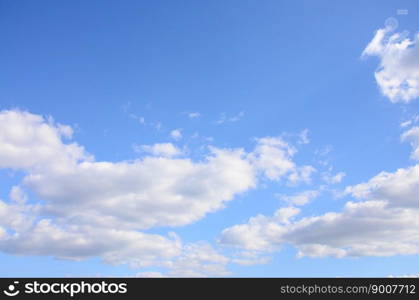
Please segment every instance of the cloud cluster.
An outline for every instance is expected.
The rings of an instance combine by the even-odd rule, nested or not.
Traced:
[[[322,257],[328,256],[339,257],[352,256],[356,257],[363,256],[387,256],[401,254],[419,254],[419,210],[415,208],[392,207],[384,201],[371,201],[359,202],[348,202],[341,213],[330,212],[319,216],[302,218],[292,222],[288,219],[280,219],[284,209],[294,214],[290,216],[295,216],[299,211],[292,207],[279,209],[273,217],[259,216],[250,219],[248,223],[233,226],[224,230],[220,237],[221,244],[237,247],[244,249],[265,252],[276,251],[286,244],[293,244],[298,250],[298,256]]]
[[[417,160],[419,160],[419,127],[416,126],[411,128],[402,134],[402,138],[401,136],[402,141],[409,141],[411,145],[413,150],[411,154],[411,158]]]
[[[310,202],[314,199],[318,197],[320,195],[320,191],[316,190],[308,190],[296,194],[294,195],[279,195],[279,198],[287,203],[291,205],[300,206],[304,205]]]
[[[398,22],[391,18],[387,23],[385,27],[376,31],[375,35],[363,52],[363,56],[378,56],[380,60],[380,64],[378,69],[375,73],[375,78],[383,94],[393,102],[409,102],[414,99],[419,97],[419,45],[418,47],[419,34],[416,34],[413,39],[410,39],[407,32],[395,32]]]
[[[257,144],[255,148],[248,156],[248,158],[252,164],[258,171],[263,173],[267,179],[277,181],[287,175],[288,183],[292,185],[301,182],[310,183],[312,174],[316,171],[314,167],[308,165],[304,166],[297,166],[292,159],[296,152],[296,148],[292,146],[281,138],[275,137],[256,138]]]
[[[281,208],[271,217],[261,215],[251,218],[247,223],[233,226],[225,229],[220,236],[221,244],[233,246],[249,250],[268,252],[278,250],[283,244],[293,244],[299,251],[298,256],[322,257],[327,256],[341,257],[350,256],[385,256],[401,254],[419,254],[419,202],[417,196],[419,192],[419,164],[411,167],[400,169],[393,173],[387,172],[382,172],[372,178],[367,182],[347,187],[344,193],[362,201],[358,202],[348,201],[341,212],[329,212],[318,216],[306,217],[291,221],[291,217],[295,216],[301,211],[293,207]],[[285,196],[284,200],[294,205],[300,205],[304,204],[318,194],[311,191],[293,196]]]
[[[296,218],[301,211],[294,206],[303,205],[319,195],[319,191],[310,190],[290,196],[281,195],[281,199],[292,206],[280,209],[271,217],[260,215],[250,218],[248,222],[227,228],[221,233],[219,240],[221,244],[251,251],[268,252],[277,251],[285,244],[294,245],[298,250],[298,256],[320,257],[331,256],[335,257],[360,256],[381,256],[419,254],[419,201],[417,196],[419,192],[419,164],[405,168],[401,168],[393,172],[381,172],[366,182],[346,187],[343,194],[350,196],[361,202],[348,201],[341,212],[330,212],[315,216]],[[418,127],[414,127],[402,134],[402,139],[410,141],[414,150],[412,155],[413,159],[417,151]],[[340,173],[327,179],[330,185],[341,180],[345,173]]]
[[[144,153],[142,152],[148,153],[154,156],[169,157],[174,157],[179,156],[183,154],[183,151],[176,146],[171,143],[156,143],[158,144],[148,145],[134,145],[134,150],[138,153]]]
[[[291,160],[296,150],[281,139],[271,137],[258,139],[254,150],[209,148],[209,153],[198,162],[186,157],[177,157],[183,152],[171,143],[137,146],[144,155],[135,160],[114,162],[98,161],[81,146],[71,141],[72,129],[68,126],[57,124],[52,119],[17,110],[0,111],[0,167],[21,170],[24,175],[22,182],[11,189],[9,201],[0,201],[0,251],[25,255],[45,255],[71,259],[81,259],[92,256],[99,256],[106,262],[113,264],[127,264],[138,267],[160,265],[170,269],[171,275],[190,274],[226,274],[224,267],[227,261],[206,246],[183,245],[178,237],[150,234],[138,231],[163,226],[181,226],[193,223],[210,213],[222,208],[237,195],[256,187],[261,176],[268,180],[309,181],[311,172],[310,166],[299,167]],[[27,201],[26,191],[30,191],[40,202]]]
[[[343,194],[353,197],[356,201],[348,201],[341,212],[329,212],[316,216],[296,218],[301,211],[293,206],[278,209],[273,216],[260,215],[250,218],[247,223],[232,226],[223,230],[219,238],[219,243],[250,251],[267,252],[276,251],[286,244],[294,245],[298,250],[298,256],[322,257],[329,256],[339,257],[356,256],[381,256],[419,254],[419,201],[417,196],[419,192],[419,164],[410,167],[398,169],[394,172],[381,172],[367,182],[347,187]],[[383,94],[393,102],[408,102],[419,97],[419,57],[418,34],[413,40],[409,39],[407,33],[394,33],[398,23],[393,19],[386,21],[386,27],[378,30],[363,52],[363,56],[373,55],[380,57],[380,66],[374,75]],[[402,140],[410,142],[413,149],[411,158],[419,160],[419,127],[413,127],[402,134]],[[303,205],[319,194],[315,191],[308,191],[292,196],[281,196],[290,205]],[[329,172],[323,174],[323,180],[328,184],[340,183],[345,173],[333,175]],[[284,168],[277,167],[277,171],[267,171],[272,180]],[[411,126],[412,122],[403,123],[403,127]]]

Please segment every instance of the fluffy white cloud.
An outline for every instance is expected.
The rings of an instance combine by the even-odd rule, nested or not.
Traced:
[[[64,134],[71,137],[71,128],[49,122],[40,116],[20,111],[5,111],[0,114],[0,166],[4,168],[19,168],[26,172],[22,186],[28,188],[44,201],[41,209],[43,213],[81,224],[85,223],[111,227],[118,226],[141,229],[157,226],[176,226],[188,224],[201,218],[206,214],[222,208],[225,202],[233,199],[235,195],[255,186],[256,182],[254,168],[245,156],[244,151],[212,148],[209,156],[200,162],[194,162],[189,159],[174,159],[166,157],[146,157],[134,161],[110,162],[97,162],[76,143],[66,144],[61,140]],[[147,148],[155,154],[169,156],[179,152],[172,144],[158,144]]]
[[[406,32],[400,33],[395,33],[395,21],[391,22],[387,22],[386,27],[377,30],[374,37],[363,52],[363,56],[371,55],[378,56],[380,60],[380,64],[378,69],[375,73],[375,78],[383,94],[393,102],[408,102],[419,97],[419,47],[418,45],[419,33],[411,40]]]
[[[387,172],[381,172],[367,182],[345,188],[345,192],[358,199],[368,199],[386,201],[389,206],[398,207],[419,208],[419,200],[417,196],[419,192],[419,164],[408,168],[402,168],[393,173]]]
[[[183,154],[183,151],[171,143],[156,143],[158,144],[148,145],[134,145],[134,150],[139,153],[145,152],[150,154],[154,156],[173,157],[178,156]]]
[[[289,175],[288,180],[288,185],[293,186],[301,182],[303,182],[307,184],[311,183],[312,174],[316,172],[315,168],[309,165],[305,166],[298,167]]]
[[[52,256],[63,259],[79,260],[94,256],[100,256],[104,262],[114,265],[126,264],[133,268],[156,267],[166,268],[168,272],[160,276],[181,277],[190,277],[224,276],[230,273],[225,269],[229,259],[218,253],[208,244],[204,243],[187,244],[183,245],[178,237],[169,233],[169,237],[153,234],[148,234],[130,230],[122,230],[81,225],[61,226],[48,219],[42,219],[32,223],[30,228],[14,234],[8,234],[2,230],[0,236],[0,251],[15,254]],[[143,275],[155,277],[159,274],[154,273],[148,274]]]
[[[316,171],[312,166],[298,166],[293,162],[292,158],[297,151],[295,148],[281,138],[277,137],[265,137],[263,138],[256,139],[257,144],[254,150],[248,154],[248,158],[258,171],[261,172],[270,180],[278,181],[282,178],[286,177],[289,185],[294,185],[300,182],[310,183],[312,173]]]
[[[336,184],[341,182],[346,175],[344,172],[339,172],[335,174],[334,175],[329,172],[327,172],[323,174],[322,179],[328,184]]]
[[[196,164],[189,159],[173,159],[161,157],[147,157],[131,162],[83,162],[65,172],[40,171],[31,173],[24,178],[24,184],[37,194],[45,203],[43,210],[47,213],[76,221],[80,223],[94,223],[101,226],[121,226],[140,229],[144,229],[156,226],[177,226],[189,224],[200,219],[207,214],[223,207],[226,202],[232,200],[235,195],[255,186],[255,178],[252,165],[243,158],[244,154],[242,150],[223,150],[214,148],[211,155],[204,161]]]
[[[9,201],[0,201],[0,251],[24,255],[46,255],[69,259],[82,259],[96,255],[111,264],[128,264],[134,267],[161,266],[168,269],[167,276],[222,276],[228,274],[225,267],[229,260],[218,253],[208,245],[192,244],[183,245],[178,237],[150,234],[137,231],[158,226],[180,226],[192,223],[221,208],[237,195],[257,186],[258,176],[262,175],[270,180],[307,181],[311,172],[309,166],[298,167],[292,160],[295,150],[280,138],[259,138],[254,150],[248,153],[242,149],[221,149],[210,146],[208,155],[199,161],[194,161],[188,158],[175,158],[181,151],[170,143],[140,146],[141,150],[151,153],[135,160],[115,162],[97,161],[77,143],[64,141],[72,138],[72,129],[40,116],[16,110],[0,111],[0,168],[20,169],[23,175],[23,181],[10,189]],[[27,200],[26,190],[40,201],[34,205],[33,199]],[[246,265],[259,260],[247,258],[240,261]],[[289,217],[285,211],[276,217],[285,221]]]
[[[179,129],[175,129],[170,132],[170,134],[171,138],[175,140],[176,141],[177,141],[183,138],[182,131]]]
[[[251,218],[247,223],[233,226],[224,230],[219,239],[221,244],[233,246],[252,251],[275,251],[285,244],[293,244],[298,250],[298,256],[322,257],[327,256],[343,257],[348,256],[383,256],[419,254],[419,201],[417,196],[419,192],[419,165],[400,169],[392,173],[388,172],[382,172],[372,178],[367,182],[347,187],[344,193],[362,201],[360,202],[347,202],[342,212],[329,212],[318,216],[306,217],[295,220],[291,219],[300,212],[294,208],[286,208],[285,218],[278,218],[284,214],[284,208],[280,209],[271,217],[261,215]],[[301,202],[297,196],[297,204],[305,201],[304,196]]]
[[[226,268],[227,263],[229,263],[229,259],[215,251],[212,246],[205,242],[197,242],[199,243],[189,244],[185,246],[182,254],[174,260],[161,264],[168,269],[167,275],[171,277],[202,277],[225,276],[229,275],[230,273]]]
[[[308,129],[304,129],[299,135],[298,137],[299,137],[298,143],[301,144],[306,144],[310,143],[310,140],[308,136],[308,131],[309,133]]]
[[[316,190],[309,190],[293,195],[279,195],[279,198],[284,201],[291,205],[301,206],[306,204],[308,203],[319,196],[320,192]]]
[[[7,231],[20,232],[25,230],[31,227],[32,222],[37,211],[37,207],[27,205],[23,205],[18,203],[8,203],[4,201],[0,200],[0,227]]]
[[[419,160],[419,127],[414,127],[410,129],[402,134],[402,141],[409,141],[413,149],[411,156],[412,159]]]
[[[250,159],[256,167],[265,174],[265,176],[271,180],[277,180],[287,173],[294,171],[296,168],[295,164],[292,160],[292,156],[296,153],[296,149],[281,139],[272,137],[263,138],[257,139],[257,145],[254,151],[249,156]]]
[[[197,243],[187,244],[183,248],[182,254],[171,260],[161,261],[158,266],[166,269],[166,272],[141,272],[136,274],[136,277],[213,277],[226,276],[231,273],[226,269],[226,265],[232,260],[220,254],[209,244],[205,242],[199,242]]]
[[[75,143],[67,144],[63,143],[62,138],[71,138],[72,134],[72,130],[70,127],[56,124],[50,118],[47,122],[43,117],[25,112],[24,111],[0,111],[0,168],[24,169],[41,167],[51,169],[58,171],[62,169],[75,164],[81,160],[90,160],[93,158],[86,154],[83,148]]]
[[[226,113],[222,113],[220,117],[215,123],[218,125],[220,125],[226,123],[232,123],[240,121],[243,117],[244,117],[245,113],[244,111],[240,111],[239,113],[230,117],[227,117]]]
[[[392,278],[419,278],[419,273],[415,274],[411,274],[395,275],[390,275],[387,277]]]
[[[56,224],[52,219],[42,219],[33,223],[29,229],[17,232],[18,233],[4,236],[0,239],[0,250],[7,253],[25,255],[36,255],[53,256],[58,258],[78,260],[94,256],[98,256],[108,263],[114,264],[130,263],[139,262],[143,266],[148,266],[163,258],[169,259],[181,253],[182,249],[181,243],[176,239],[171,239],[158,235],[147,234],[135,231],[123,230],[81,225],[64,225]]]
[[[220,236],[219,241],[222,245],[233,246],[252,251],[272,251],[278,249],[283,242],[282,235],[286,233],[287,229],[284,225],[289,224],[291,219],[299,213],[299,209],[292,207],[287,207],[277,210],[273,217],[267,217],[263,215],[259,215],[255,217],[250,218],[248,223],[237,225],[224,229]]]
[[[234,226],[226,229],[222,232],[220,239],[221,244],[238,247],[249,250],[268,251],[278,250],[284,244],[292,244],[299,250],[298,256],[322,257],[327,256],[343,257],[348,256],[387,256],[401,254],[419,254],[419,210],[412,209],[388,207],[385,201],[368,201],[359,203],[348,202],[341,213],[328,213],[314,217],[303,218],[297,221],[285,223],[278,220],[276,215],[272,217],[259,216],[251,219],[248,223]]]

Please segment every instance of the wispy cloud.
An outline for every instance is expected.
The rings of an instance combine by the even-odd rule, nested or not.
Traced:
[[[201,113],[197,112],[185,112],[186,115],[191,119],[195,119],[201,117]]]
[[[226,123],[233,123],[238,121],[244,117],[245,113],[244,111],[240,111],[239,113],[233,116],[229,117],[228,117],[226,113],[222,113],[217,121],[214,122],[218,125],[220,125]]]
[[[179,141],[183,137],[181,129],[175,129],[170,132],[170,137],[176,141]]]

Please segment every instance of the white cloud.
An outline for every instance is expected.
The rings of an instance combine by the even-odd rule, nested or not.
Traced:
[[[257,186],[258,177],[262,175],[269,180],[289,179],[297,174],[304,182],[311,172],[307,166],[298,167],[292,160],[295,149],[280,138],[267,137],[258,139],[254,150],[209,148],[209,154],[197,162],[187,158],[175,158],[181,151],[171,143],[137,146],[151,154],[135,160],[115,162],[97,161],[75,142],[63,142],[73,136],[71,127],[58,124],[53,121],[31,113],[14,110],[0,112],[0,168],[19,169],[23,174],[23,182],[11,188],[9,201],[0,201],[0,251],[23,255],[44,255],[70,259],[82,259],[96,255],[109,264],[127,264],[133,267],[161,266],[169,270],[164,276],[223,276],[227,274],[226,266],[230,260],[218,253],[208,245],[189,244],[183,245],[178,237],[152,234],[137,231],[160,226],[180,226],[190,224],[223,207],[237,195]],[[276,219],[286,224],[295,212],[294,207],[277,213]],[[249,264],[263,262],[266,258],[238,258],[236,263]],[[28,197],[26,192],[40,200],[35,204]]]
[[[338,173],[334,175],[329,172],[327,172],[323,174],[322,179],[328,184],[336,184],[341,182],[346,175],[344,172],[338,172]]]
[[[301,144],[306,144],[310,143],[310,140],[308,136],[308,131],[309,133],[308,129],[304,129],[299,135],[299,139],[298,143]]]
[[[29,205],[24,205],[20,203],[8,203],[4,201],[0,200],[0,228],[6,229],[12,232],[19,232],[29,229],[35,217],[38,207]]]
[[[322,257],[329,256],[339,257],[350,256],[382,256],[419,254],[419,210],[389,207],[384,201],[367,201],[359,203],[348,202],[342,212],[338,213],[331,212],[315,217],[303,218],[294,222],[279,222],[276,216],[271,217],[259,216],[250,219],[248,223],[234,226],[226,229],[221,233],[220,243],[249,250],[268,251],[277,251],[283,244],[291,244],[298,248],[298,256]]]
[[[239,265],[248,266],[265,264],[269,263],[272,259],[272,257],[268,256],[262,254],[257,251],[243,251],[238,253],[235,257],[235,258],[231,259],[231,262]]]
[[[349,195],[362,202],[348,201],[341,212],[328,212],[318,216],[304,217],[292,220],[300,211],[291,207],[290,214],[283,218],[279,218],[283,213],[284,208],[280,209],[271,217],[260,215],[252,218],[246,223],[226,228],[221,234],[219,240],[221,244],[228,245],[251,251],[267,252],[278,251],[284,243],[294,245],[298,250],[298,256],[323,257],[328,256],[341,257],[354,256],[385,256],[419,254],[419,202],[417,196],[419,192],[419,164],[406,168],[401,168],[394,172],[381,172],[366,182],[346,188],[344,194]],[[292,205],[305,204],[307,197],[285,197]],[[405,133],[404,138],[416,137],[416,130]]]
[[[145,277],[149,278],[164,277],[217,277],[230,275],[230,272],[226,269],[226,265],[230,262],[230,259],[220,254],[209,244],[205,242],[194,243],[185,245],[182,250],[182,253],[173,259],[169,260],[162,260],[157,264],[160,268],[164,268],[165,272],[157,272],[153,271],[136,273],[136,277]]]
[[[419,47],[418,45],[419,33],[411,40],[406,32],[400,33],[393,33],[397,26],[392,22],[388,22],[385,28],[378,29],[374,37],[364,50],[362,56],[378,56],[380,60],[380,64],[378,69],[375,73],[375,78],[383,94],[393,102],[409,102],[414,99],[419,97]]]
[[[77,222],[94,222],[102,226],[126,226],[142,229],[158,226],[177,226],[189,224],[198,220],[208,213],[213,212],[223,207],[226,202],[232,200],[236,194],[243,192],[255,186],[255,177],[252,166],[244,158],[244,152],[237,150],[224,150],[212,148],[212,153],[206,160],[200,163],[195,163],[188,159],[173,159],[161,157],[148,157],[131,162],[82,162],[67,172],[48,172],[40,171],[26,176],[23,183],[37,194],[45,203],[44,210],[49,213],[77,220]]]
[[[278,209],[273,217],[268,217],[261,215],[256,216],[249,219],[248,223],[233,226],[223,230],[219,239],[219,243],[223,245],[239,247],[240,248],[251,251],[272,251],[276,250],[281,246],[282,242],[281,236],[288,230],[284,225],[289,224],[291,219],[301,211],[299,209],[292,207]]]
[[[307,165],[308,166],[304,166],[298,167],[292,172],[288,178],[288,185],[293,186],[301,182],[308,184],[312,183],[311,182],[312,174],[316,172],[316,170],[314,167]]]
[[[233,123],[238,121],[244,117],[245,113],[244,111],[240,111],[238,114],[230,117],[227,116],[226,113],[222,113],[220,117],[215,123],[219,125],[221,124],[228,123]]]
[[[162,273],[160,272],[151,271],[147,272],[139,272],[133,277],[142,278],[163,278],[167,277]]]
[[[408,120],[406,121],[405,121],[401,123],[400,122],[400,127],[404,128],[410,126],[412,124],[412,120]]]
[[[265,138],[257,139],[257,145],[255,149],[249,156],[249,158],[257,168],[265,174],[265,176],[271,180],[278,180],[282,176],[289,172],[294,171],[296,167],[294,162],[292,161],[292,157],[296,152],[295,148],[291,146],[280,138],[270,137]]]
[[[316,171],[314,167],[310,166],[298,166],[293,162],[292,157],[296,154],[296,149],[279,137],[265,137],[256,139],[257,144],[254,150],[248,154],[248,158],[257,171],[263,173],[266,178],[270,180],[278,181],[285,176],[289,185],[295,185],[301,182],[310,183],[312,174]]]
[[[40,116],[20,111],[1,111],[0,114],[0,168],[24,169],[41,167],[51,169],[58,171],[73,165],[82,160],[92,160],[91,156],[87,155],[82,147],[75,143],[65,144],[62,141],[62,137],[71,138],[72,130],[66,126],[52,123],[48,123]]]
[[[129,114],[130,118],[131,118],[137,121],[141,124],[143,125],[147,122],[145,122],[145,118],[140,116],[136,116],[138,115],[131,113]]]
[[[104,227],[144,229],[156,226],[178,226],[188,224],[201,218],[207,214],[223,207],[226,201],[232,200],[235,195],[255,186],[256,182],[254,168],[246,158],[243,150],[227,150],[212,148],[210,154],[203,161],[195,163],[188,159],[173,159],[166,157],[145,157],[136,161],[108,162],[97,162],[76,143],[64,144],[61,139],[62,135],[61,127],[48,123],[40,116],[18,111],[2,111],[0,115],[0,167],[5,168],[21,169],[27,173],[21,186],[31,190],[44,203],[40,208],[44,214],[56,216],[62,222],[74,222],[78,224],[93,224]],[[175,154],[175,148],[160,144],[146,148],[156,154]],[[18,190],[14,189],[12,197],[18,199]]]
[[[147,234],[135,231],[106,228],[99,228],[94,226],[76,225],[61,225],[57,224],[50,219],[42,219],[33,223],[30,228],[13,235],[9,235],[0,239],[0,250],[11,254],[52,256],[63,259],[79,260],[94,256],[100,256],[106,263],[115,264],[141,262],[141,266],[153,265],[158,260],[163,258],[170,259],[181,253],[182,249],[181,243],[175,239],[169,239],[159,235]]]
[[[400,123],[400,127],[403,128],[404,128],[415,125],[419,122],[419,117],[418,115],[414,115],[409,119],[407,119]]]
[[[201,114],[198,112],[189,112],[188,111],[187,116],[192,119],[194,118],[198,118],[201,117]]]
[[[284,176],[299,173],[299,167],[292,162],[292,156],[295,152],[294,148],[279,138],[259,138],[254,151],[247,153],[239,149],[234,150],[210,148],[210,153],[202,162],[194,162],[187,158],[177,159],[150,156],[132,161],[110,162],[97,162],[76,143],[64,144],[61,140],[61,132],[56,125],[47,123],[42,117],[24,112],[14,111],[5,111],[0,114],[1,142],[7,146],[0,149],[0,167],[21,168],[27,173],[21,186],[28,188],[43,200],[42,210],[46,213],[81,224],[85,223],[111,227],[116,226],[141,229],[157,226],[177,226],[189,224],[222,207],[236,195],[256,186],[256,177],[258,172],[265,174],[268,179],[277,180]],[[179,152],[172,144],[157,144],[144,147],[155,155],[171,156]]]
[[[279,195],[279,198],[284,201],[291,205],[301,206],[306,204],[310,202],[319,196],[320,192],[316,190],[309,190],[293,195]]]
[[[180,140],[181,138],[182,140],[182,133],[180,129],[175,129],[171,131],[170,134],[171,138],[175,140],[176,141]]]
[[[402,134],[402,138],[401,136],[402,141],[409,141],[413,149],[411,156],[412,159],[419,160],[419,127],[414,127],[410,129]]]
[[[140,153],[145,152],[150,154],[154,156],[171,157],[173,157],[178,156],[183,154],[183,151],[171,143],[156,143],[158,144],[148,145],[134,145],[134,149],[135,151]]]
[[[27,202],[27,196],[20,186],[13,186],[10,192],[9,196],[11,200],[18,204],[22,204],[21,205]]]
[[[392,278],[419,278],[419,273],[415,274],[411,274],[395,275],[390,275],[387,277]]]
[[[203,277],[226,276],[231,273],[226,268],[229,259],[215,251],[212,246],[205,242],[197,242],[199,243],[189,244],[185,246],[181,255],[174,260],[164,263],[163,266],[169,269],[166,276],[173,277]]]
[[[402,168],[393,173],[387,172],[381,172],[367,182],[352,186],[346,188],[345,192],[358,199],[368,199],[384,201],[388,202],[388,206],[401,207],[419,208],[419,202],[417,196],[419,192],[419,164],[408,168]]]

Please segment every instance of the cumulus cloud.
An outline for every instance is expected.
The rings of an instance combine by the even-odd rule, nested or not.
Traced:
[[[248,266],[265,264],[269,263],[272,259],[273,258],[257,251],[241,251],[235,254],[234,254],[232,258],[231,257],[231,262],[239,265]]]
[[[59,171],[69,166],[74,165],[79,161],[84,160],[92,160],[92,157],[85,152],[83,148],[76,143],[64,144],[62,138],[71,138],[73,130],[69,127],[54,123],[51,119],[47,121],[43,117],[25,112],[19,111],[0,111],[0,146],[0,168],[25,169],[30,169],[42,167]]]
[[[391,206],[411,208],[419,208],[419,201],[417,196],[419,192],[419,165],[415,165],[407,168],[401,168],[394,172],[382,172],[372,178],[367,182],[352,186],[346,187],[345,192],[358,199],[369,199],[385,201]]]
[[[245,112],[244,111],[240,111],[239,113],[230,117],[227,116],[226,113],[222,113],[220,117],[215,123],[218,125],[220,125],[226,123],[232,123],[237,122],[243,118],[245,114]]]
[[[192,119],[201,117],[201,114],[198,112],[187,112],[187,116]]]
[[[15,223],[17,231],[12,234],[7,234],[4,230],[0,230],[0,250],[4,252],[14,254],[52,256],[62,259],[79,260],[98,255],[106,263],[113,265],[126,264],[133,268],[158,267],[168,269],[164,276],[177,277],[192,276],[196,277],[219,276],[224,276],[229,274],[226,268],[229,259],[218,253],[209,244],[201,242],[186,244],[182,244],[181,240],[173,233],[167,237],[160,235],[144,233],[132,230],[123,230],[108,228],[102,228],[95,226],[59,224],[50,219],[42,219],[30,222],[26,219],[16,218],[17,214],[21,213],[11,206],[7,207],[7,220],[3,215],[5,203],[0,202],[0,216],[2,216],[2,224],[11,228]],[[156,277],[156,273],[146,273],[143,275]],[[25,222],[25,230],[20,226],[20,222]]]
[[[180,242],[160,235],[147,234],[135,231],[104,228],[99,228],[95,226],[77,225],[73,225],[69,226],[57,224],[52,219],[42,219],[33,223],[30,228],[12,235],[3,236],[0,240],[0,247],[1,251],[12,254],[52,256],[63,259],[79,260],[94,256],[99,256],[106,262],[112,264],[118,264],[127,263],[132,265],[136,262],[140,263],[140,266],[148,266],[163,258],[169,259],[180,254],[182,250]]]
[[[310,143],[310,140],[308,136],[308,131],[309,133],[308,129],[305,129],[299,134],[298,139],[299,137],[298,143],[301,144],[306,144]]]
[[[176,141],[177,141],[183,138],[182,131],[179,129],[175,129],[170,132],[170,134],[171,138],[175,140]]]
[[[205,242],[199,242],[197,243],[189,244],[184,247],[184,250],[181,255],[174,260],[161,264],[168,269],[167,275],[171,277],[202,277],[225,276],[229,275],[230,273],[226,268],[227,263],[229,263],[230,259],[220,254],[209,244]]]
[[[327,172],[323,174],[322,179],[328,184],[336,184],[341,182],[346,175],[344,172],[339,172],[335,174],[334,175],[329,172]]]
[[[405,168],[401,168],[393,172],[381,172],[366,182],[348,187],[344,190],[344,195],[351,196],[357,201],[348,201],[341,212],[329,212],[315,216],[299,217],[300,210],[294,207],[279,208],[272,216],[258,215],[249,219],[246,223],[235,225],[223,230],[219,238],[219,243],[226,246],[231,246],[248,251],[267,253],[278,251],[284,244],[290,244],[296,247],[298,251],[297,256],[322,257],[330,256],[337,257],[381,256],[404,255],[419,254],[419,202],[417,196],[419,192],[419,164]],[[304,205],[313,198],[318,196],[320,191],[310,190],[294,195],[280,196],[290,205]],[[412,155],[415,159],[418,146],[418,135],[417,128],[413,127],[402,135],[402,140],[410,141],[414,150]],[[334,175],[329,172],[324,174],[323,179],[329,184],[340,182],[344,176],[343,172]]]
[[[403,133],[401,138],[403,142],[404,141],[409,141],[411,145],[413,150],[411,154],[411,158],[417,160],[419,160],[419,127],[416,126]]]
[[[162,157],[147,157],[131,162],[83,162],[65,172],[54,172],[42,170],[31,173],[25,177],[23,183],[45,201],[44,209],[46,213],[73,219],[80,223],[95,223],[102,226],[125,226],[140,229],[145,229],[157,226],[179,226],[189,224],[200,219],[208,213],[213,212],[223,207],[226,202],[232,200],[234,196],[255,186],[255,177],[251,164],[244,159],[244,152],[239,150],[223,150],[214,148],[209,156],[203,162],[195,163],[188,159],[174,159]]]
[[[390,275],[387,277],[392,278],[419,278],[419,273],[415,274],[411,274],[395,275]]]
[[[289,175],[288,179],[288,185],[293,186],[301,182],[308,184],[311,184],[312,174],[316,172],[315,168],[309,165],[298,167]]]
[[[257,144],[255,148],[248,156],[249,159],[258,171],[263,173],[266,178],[270,180],[278,181],[282,178],[286,177],[289,184],[294,185],[300,182],[310,183],[312,173],[316,170],[311,166],[297,166],[292,159],[297,151],[294,147],[279,137],[265,137],[256,139]]]
[[[171,143],[156,143],[158,144],[148,145],[134,145],[134,150],[139,153],[148,153],[154,156],[171,157],[173,157],[178,156],[183,154],[183,151]]]
[[[260,216],[250,219],[248,223],[233,226],[224,230],[221,235],[220,240],[222,244],[238,247],[249,250],[268,251],[275,251],[285,244],[293,244],[298,250],[298,256],[322,257],[329,256],[340,257],[351,256],[355,257],[362,256],[387,256],[401,254],[419,254],[419,223],[418,218],[419,210],[402,208],[389,207],[385,201],[366,201],[360,203],[348,202],[343,211],[338,213],[331,212],[319,216],[303,218],[293,222],[280,222],[276,216],[280,210],[272,217]]]
[[[225,229],[221,234],[219,240],[221,244],[233,246],[246,250],[271,252],[279,249],[285,244],[294,245],[298,250],[298,256],[322,257],[329,256],[339,257],[380,256],[419,254],[419,202],[417,196],[419,192],[419,165],[402,168],[394,172],[381,172],[366,182],[345,188],[345,194],[353,197],[360,202],[348,201],[341,212],[329,212],[316,216],[296,218],[300,210],[293,208],[280,208],[272,217],[260,215],[249,219],[247,223],[236,225]],[[306,201],[304,197],[291,198],[291,203],[295,205]],[[284,209],[287,213],[284,219],[277,216],[284,216]]]
[[[162,261],[157,265],[167,271],[161,272],[150,271],[148,272],[140,272],[136,274],[136,277],[156,278],[157,277],[213,277],[226,276],[231,273],[226,269],[226,265],[232,260],[220,254],[209,244],[205,242],[198,242],[185,245],[183,248],[182,254],[171,260]]]
[[[250,159],[256,167],[265,174],[265,176],[271,180],[277,180],[281,177],[287,173],[294,171],[296,167],[294,162],[292,160],[292,156],[296,153],[296,149],[290,145],[280,138],[270,137],[263,138],[257,139],[257,145],[255,149],[251,155],[250,153]]]
[[[320,192],[316,190],[309,190],[293,195],[279,195],[279,198],[284,201],[291,205],[301,206],[306,204],[316,198],[320,195]]]
[[[394,32],[398,25],[394,18],[387,21],[386,26],[376,31],[375,35],[371,41],[364,50],[362,56],[377,56],[380,60],[379,67],[375,73],[375,79],[383,94],[393,102],[409,102],[419,97],[419,45],[418,47],[419,33],[410,39],[407,32]]]
[[[289,179],[296,174],[304,181],[310,171],[304,171],[308,166],[298,166],[291,160],[296,150],[282,139],[269,137],[257,139],[255,149],[249,152],[239,149],[224,149],[210,147],[207,155],[196,161],[186,157],[176,157],[182,151],[170,143],[137,146],[146,154],[139,159],[115,162],[97,161],[81,145],[71,141],[72,131],[71,127],[55,123],[52,119],[17,110],[0,111],[0,167],[20,170],[23,175],[22,181],[11,188],[9,200],[0,201],[0,251],[24,255],[45,255],[69,259],[82,259],[96,255],[109,264],[127,264],[134,267],[161,266],[169,269],[167,276],[222,276],[228,273],[225,267],[229,261],[208,245],[182,244],[181,239],[171,234],[166,236],[146,233],[139,231],[161,226],[181,226],[193,223],[208,214],[222,208],[237,195],[256,187],[260,176],[268,180]],[[285,211],[277,218],[286,221],[287,215]],[[28,198],[26,191],[35,196],[38,202]]]
[[[281,237],[287,230],[285,225],[290,223],[290,220],[300,212],[299,208],[291,207],[286,207],[278,210],[276,212],[272,217],[261,215],[256,216],[249,219],[248,223],[236,225],[223,230],[219,238],[219,243],[223,245],[238,247],[246,250],[255,251],[271,251],[276,250],[281,246],[282,242]]]

